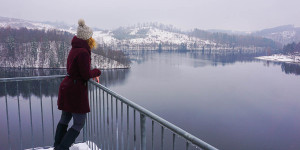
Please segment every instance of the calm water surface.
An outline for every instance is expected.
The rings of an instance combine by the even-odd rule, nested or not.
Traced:
[[[246,58],[242,59],[231,57],[224,59],[211,56],[211,57],[190,53],[165,53],[159,54],[155,53],[148,56],[145,61],[138,63],[134,63],[124,83],[119,85],[108,86],[112,89],[161,116],[171,122],[213,145],[221,149],[241,149],[245,150],[262,149],[300,149],[300,108],[300,76],[296,75],[299,70],[299,66],[289,66],[289,64],[276,64],[252,60]]]
[[[177,52],[170,53],[166,52],[159,53],[155,52],[130,54],[133,61],[132,68],[128,70],[106,70],[101,77],[100,82],[120,94],[162,117],[203,140],[220,149],[229,150],[277,149],[284,150],[288,149],[295,150],[300,149],[300,98],[300,94],[299,90],[300,84],[300,65],[275,63],[255,60],[252,55],[245,56],[233,54],[219,55],[204,54],[196,52],[181,53]],[[29,75],[35,75],[64,74],[65,70],[28,70],[2,69],[1,73],[1,77]],[[41,95],[37,90],[32,89],[33,93],[25,90],[21,91],[25,100],[27,95],[32,95],[37,102],[35,107],[39,107],[39,96],[43,95],[44,99],[50,99],[51,94],[56,102],[57,89],[54,82],[49,83],[45,82],[41,85],[45,87],[50,84],[54,84],[52,90],[42,91]],[[3,89],[0,94],[1,106],[1,127],[6,128],[6,122],[4,96]],[[1,138],[4,146],[7,141],[7,131],[1,128]],[[11,99],[15,99],[16,92],[11,89],[9,96]],[[9,122],[18,128],[18,120],[14,119]],[[16,101],[10,101],[10,107],[17,107]],[[50,124],[48,128],[50,138],[52,135],[52,129]],[[56,116],[59,116],[59,112],[56,112]],[[61,81],[57,81],[57,85]],[[17,113],[13,115],[17,117]],[[58,117],[54,120],[58,121]]]

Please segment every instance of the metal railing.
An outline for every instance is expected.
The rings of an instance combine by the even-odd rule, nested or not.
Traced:
[[[49,83],[53,83],[53,80],[61,79],[58,82],[58,84],[65,75],[55,75],[53,76],[44,76],[26,77],[4,78],[0,78],[0,87],[2,92],[4,92],[4,97],[5,105],[0,106],[1,110],[4,106],[6,116],[7,146],[3,145],[4,144],[0,145],[0,149],[10,149],[8,150],[18,149],[22,150],[25,148],[32,148],[36,146],[41,147],[48,148],[52,146],[44,146],[47,145],[52,145],[54,137],[54,133],[56,125],[55,122],[55,117],[54,113],[58,111],[54,107],[57,101],[53,100],[55,95],[50,94],[50,99],[45,100],[42,93],[42,82],[46,80],[50,80]],[[29,93],[28,98],[22,98],[21,94],[22,90],[26,90],[27,94]],[[52,135],[51,139],[47,141],[45,139],[47,133]],[[32,93],[36,93],[38,95],[33,101],[32,97]],[[45,113],[50,113],[51,117],[47,119],[45,117]],[[46,111],[46,105],[50,103],[50,110]],[[35,129],[41,127],[41,132],[34,132]],[[52,127],[49,131],[49,124],[47,127],[47,123],[51,124]],[[30,129],[27,123],[28,117],[29,119]],[[15,100],[17,103],[17,109],[15,109]],[[34,120],[39,118],[38,123]],[[17,128],[13,125],[18,124]],[[28,130],[30,133],[25,134]],[[57,94],[57,90],[53,91]],[[38,117],[34,117],[35,115],[39,115]],[[56,119],[60,118],[57,115]],[[2,133],[0,136],[5,136]],[[3,137],[1,137],[1,139],[6,139]],[[52,86],[58,86],[53,84]],[[12,95],[9,98],[9,94]],[[29,140],[31,142],[25,142]],[[17,115],[14,113],[17,112]]]
[[[123,97],[102,85],[97,83],[93,80],[89,80],[89,100],[91,112],[87,116],[86,123],[82,133],[82,141],[87,142],[92,150],[96,149],[96,146],[103,150],[126,150],[137,149],[144,150],[149,149],[153,150],[159,149],[163,150],[172,149],[172,150],[179,149],[195,149],[216,150],[216,148],[167,121],[135,103]],[[9,149],[11,149],[11,135],[10,130],[8,105],[6,86],[6,82],[16,82],[17,97],[19,97],[18,89],[18,82],[33,80],[41,80],[63,78],[65,75],[59,75],[55,76],[31,77],[5,78],[0,79],[0,83],[4,83],[6,111],[7,127],[7,133],[9,145]],[[18,99],[18,109],[20,145],[20,149],[23,149],[21,116],[20,111],[19,98]],[[43,101],[41,96],[40,100],[42,127],[42,139],[44,144],[44,139],[45,137]],[[51,112],[52,136],[54,137],[55,124],[54,117],[54,112],[58,110],[53,110],[53,99],[51,95]],[[32,108],[30,99],[29,97],[31,130],[31,145],[33,148],[33,133]],[[39,88],[41,92],[41,83]],[[139,121],[137,121],[137,117],[139,117]]]

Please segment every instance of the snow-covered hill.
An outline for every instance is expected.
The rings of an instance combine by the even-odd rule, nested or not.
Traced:
[[[150,24],[150,25],[141,26],[121,27],[117,29],[110,31],[94,31],[94,37],[102,47],[106,46],[116,50],[206,50],[239,50],[247,51],[251,50],[256,51],[256,50],[263,51],[268,47],[272,47],[272,45],[267,45],[266,47],[258,46],[254,44],[250,44],[241,46],[241,45],[246,43],[238,43],[234,42],[230,43],[230,40],[221,38],[225,38],[217,34],[214,34],[218,36],[210,40],[196,36],[194,36],[189,32],[184,32],[176,30],[168,29]],[[243,37],[233,35],[229,35],[226,37],[233,37],[236,39]],[[267,42],[272,43],[261,38],[262,42],[261,43]],[[223,40],[227,42],[215,42]],[[203,31],[207,33],[209,32]]]
[[[273,27],[275,28],[266,29],[259,31],[253,33],[253,35],[260,36],[271,39],[275,41],[279,42],[285,45],[289,43],[296,42],[300,42],[300,27],[296,27],[293,25],[283,25],[285,26]]]
[[[12,18],[2,17],[0,15],[0,27],[4,27],[19,28],[26,27],[27,29],[31,29],[48,30],[55,29],[63,31],[66,31],[75,34],[75,29],[73,24],[73,26],[69,26],[61,23],[62,24],[56,23],[46,23],[34,21],[30,21],[21,19]]]
[[[146,24],[127,27],[121,27],[117,29],[113,30],[101,30],[94,28],[94,37],[101,47],[108,47],[114,50],[201,50],[205,49],[214,50],[265,50],[268,46],[264,46],[264,47],[253,44],[244,45],[227,39],[221,39],[227,42],[219,42],[221,37],[215,37],[215,39],[211,39],[201,38],[201,36],[192,36],[187,32],[183,32],[179,30],[169,26],[159,24],[151,23]],[[42,29],[47,30],[52,29],[56,29],[72,33],[76,33],[76,25],[69,26],[65,24],[61,23],[38,22],[19,19],[14,19],[10,18],[0,17],[0,26],[5,27],[10,26],[16,28],[25,27],[33,29]],[[238,36],[232,35],[236,38],[241,38]]]
[[[183,48],[190,49],[194,48],[194,45],[197,44],[199,49],[202,49],[202,46],[207,45],[216,45],[216,43],[214,42],[193,37],[189,37],[187,34],[172,32],[160,29],[152,26],[146,27],[136,27],[117,29],[119,31],[121,30],[122,33],[118,33],[116,30],[112,31],[98,31],[94,32],[94,38],[102,45],[109,45],[112,49],[121,50],[159,50],[157,49],[166,50],[175,50]]]
[[[58,51],[61,49],[62,45],[61,46],[62,41],[46,41],[48,42],[33,41],[22,43],[14,40],[11,36],[10,39],[0,42],[0,67],[10,67],[33,68],[64,68],[66,65],[66,58],[70,49],[70,43],[64,43],[65,47],[62,51]],[[25,27],[28,29],[46,30],[57,30],[69,32],[73,34],[77,32],[74,27],[63,24],[55,23],[46,23],[30,21],[19,19],[0,17],[0,27],[9,27],[13,29],[17,29]],[[131,66],[125,65],[116,61],[102,56],[97,54],[92,53],[92,67],[105,69],[112,68],[127,68]],[[12,45],[13,52],[8,52],[7,44]],[[33,51],[35,56],[33,60]],[[2,35],[3,37],[8,36],[6,35]],[[43,50],[48,49],[47,51]],[[48,47],[46,48],[45,45]],[[72,37],[72,35],[69,36]]]

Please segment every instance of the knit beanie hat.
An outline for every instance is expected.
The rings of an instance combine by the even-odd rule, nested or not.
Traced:
[[[77,29],[77,38],[84,40],[87,40],[92,37],[93,33],[92,29],[91,29],[87,26],[85,25],[85,21],[83,19],[79,19],[78,21],[78,25],[79,25]]]

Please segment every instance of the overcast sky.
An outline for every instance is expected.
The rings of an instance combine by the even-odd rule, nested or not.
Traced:
[[[258,30],[282,25],[291,24],[296,26],[300,26],[300,0],[105,0],[107,1],[99,0],[0,0],[0,16],[17,18],[38,21],[53,21],[64,22],[68,24],[77,24],[78,18],[84,18],[88,26],[96,27],[104,29],[112,29],[121,26],[134,25],[132,24],[147,22],[157,22],[165,24],[171,24],[184,30],[196,28],[205,29],[220,29],[248,31]]]

